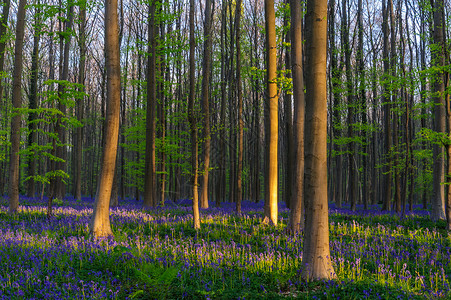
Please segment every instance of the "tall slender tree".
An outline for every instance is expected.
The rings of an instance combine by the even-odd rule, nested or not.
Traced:
[[[79,28],[80,34],[78,46],[80,53],[78,83],[83,85],[82,92],[84,91],[85,77],[86,51],[86,31],[85,33],[86,25],[86,1],[80,5]],[[75,153],[75,170],[74,174],[75,180],[74,189],[75,193],[74,197],[78,200],[81,200],[82,194],[82,171],[83,149],[83,128],[79,126],[76,130]],[[77,118],[80,122],[83,118],[83,111],[84,103],[83,99],[79,99],[76,105],[76,112]]]
[[[156,19],[156,5],[157,0],[152,0],[149,7],[149,23],[148,30],[149,50],[147,70],[147,100],[146,123],[146,143],[145,162],[146,166],[145,171],[144,200],[144,207],[154,207],[156,204],[157,191],[156,178],[155,146],[156,128],[156,121],[155,117],[156,111],[156,85],[156,70],[157,40]]]
[[[290,208],[289,231],[296,234],[304,225],[304,219],[302,214],[304,207],[304,200],[303,195],[304,189],[304,126],[305,112],[304,81],[302,47],[303,38],[302,35],[302,6],[300,1],[294,0],[290,0],[291,16],[291,65],[293,85],[294,108],[294,129],[293,133],[294,161],[294,177],[292,182],[287,187],[292,190],[290,202]]]
[[[38,106],[38,92],[37,85],[38,87],[39,56],[39,48],[41,33],[40,1],[37,1],[37,4],[35,8],[34,25],[34,30],[32,58],[32,62],[30,78],[29,101],[29,106],[30,112],[28,116],[28,127],[29,131],[28,142],[28,147],[31,147],[37,140],[36,128],[37,128],[35,120],[37,116],[35,111]],[[28,174],[29,178],[28,180],[27,197],[35,197],[35,185],[34,176],[36,172],[36,159],[31,154],[28,159]]]
[[[336,277],[331,261],[329,243],[328,199],[327,184],[327,102],[326,79],[327,47],[327,0],[307,0],[306,23],[306,65],[305,69],[306,75],[306,95],[305,100],[306,104],[305,119],[305,189],[304,189],[306,212],[304,243],[302,266],[302,277],[306,279],[330,279]]]
[[[433,41],[435,46],[432,51],[432,63],[439,69],[438,74],[435,74],[433,82],[434,102],[434,130],[439,133],[445,133],[445,111],[446,105],[444,101],[445,99],[445,78],[443,68],[445,64],[445,53],[444,32],[443,28],[445,27],[444,12],[444,0],[431,0],[433,15]],[[433,155],[434,159],[433,168],[433,194],[431,218],[434,220],[445,219],[445,206],[444,187],[443,183],[445,179],[444,176],[444,167],[443,146],[439,144],[434,144],[433,149]]]
[[[208,208],[208,195],[209,175],[210,163],[211,141],[210,114],[210,96],[209,92],[210,86],[211,62],[212,44],[213,40],[212,29],[212,0],[207,0],[205,4],[205,17],[204,36],[205,40],[204,43],[202,79],[202,87],[201,96],[203,117],[204,131],[204,165],[202,186],[201,195],[201,208]]]
[[[242,191],[243,187],[242,186],[243,158],[244,144],[243,127],[244,129],[243,112],[243,101],[242,88],[241,65],[241,11],[242,1],[238,0],[236,6],[235,20],[236,32],[236,89],[237,87],[236,94],[238,105],[238,148],[237,175],[237,180],[236,197],[234,197],[236,204],[236,211],[239,215],[241,213]]]
[[[192,197],[193,219],[193,227],[196,229],[200,229],[200,224],[198,192],[198,150],[197,127],[197,119],[194,102],[195,100],[195,47],[194,24],[194,0],[190,0],[189,19],[189,43],[190,47],[189,52],[189,88],[188,111],[188,116],[190,124],[191,140],[191,171]]]
[[[101,164],[101,172],[99,178],[99,186],[95,200],[93,213],[91,221],[90,231],[93,237],[104,237],[113,235],[111,228],[109,216],[110,199],[115,171],[116,163],[120,116],[120,63],[119,46],[118,13],[117,14],[118,5],[117,0],[105,0],[105,58],[107,77],[107,104],[105,134],[106,136],[104,143]]]
[[[266,84],[269,109],[269,147],[267,151],[269,151],[268,172],[268,188],[269,188],[268,213],[265,217],[275,225],[277,225],[278,217],[278,101],[279,95],[277,85],[277,56],[276,41],[275,18],[274,0],[265,0],[266,38],[267,62],[267,80]]]
[[[9,175],[10,179],[9,188],[9,205],[8,210],[10,214],[17,213],[19,201],[19,158],[20,136],[20,129],[21,115],[19,111],[21,107],[21,88],[23,64],[23,46],[25,27],[26,0],[20,0],[19,3],[17,15],[15,48],[14,53],[13,91],[12,95],[13,113],[11,121],[11,132],[10,139],[11,143],[10,160],[10,170]]]

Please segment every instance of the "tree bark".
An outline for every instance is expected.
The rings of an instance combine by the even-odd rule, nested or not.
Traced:
[[[37,100],[38,102],[37,86],[38,82],[39,54],[39,47],[41,32],[40,34],[41,27],[40,12],[40,8],[35,8],[35,29],[33,41],[32,64],[31,68],[30,81],[29,104],[29,108],[31,111],[28,117],[28,127],[29,131],[28,142],[28,147],[32,147],[33,144],[36,143],[37,138],[36,129],[37,127],[34,121],[37,116],[36,112],[34,110],[38,107]],[[36,187],[34,178],[33,178],[36,173],[36,158],[31,155],[28,159],[28,181],[27,196],[31,198],[35,196],[36,191],[35,187]]]
[[[79,127],[76,129],[75,158],[75,199],[81,200],[82,194],[82,172],[83,150],[83,127]],[[78,83],[82,85],[81,91],[84,92],[85,76],[86,50],[86,36],[85,32],[86,24],[86,7],[84,3],[80,8],[80,32],[79,47],[80,55],[79,66]],[[76,104],[76,114],[78,121],[82,121],[83,117],[84,97],[78,100]]]
[[[13,111],[13,115],[11,119],[11,133],[10,137],[11,145],[10,155],[9,188],[9,203],[8,212],[11,214],[17,213],[19,202],[19,160],[20,138],[20,133],[21,113],[18,111],[21,107],[21,86],[23,63],[23,46],[25,26],[25,8],[27,1],[25,0],[20,0],[18,7],[15,40],[14,60],[13,83],[12,97]]]
[[[445,180],[444,171],[444,167],[443,146],[438,144],[433,144],[433,156],[434,160],[433,167],[433,193],[431,219],[435,221],[445,218],[445,208],[444,185],[442,184]],[[445,64],[445,48],[443,28],[444,24],[444,0],[431,0],[433,11],[433,23],[434,27],[433,34],[433,41],[437,48],[436,50],[432,52],[432,64],[442,69]],[[434,98],[434,130],[439,133],[445,133],[445,105],[444,101],[445,93],[445,79],[443,70],[439,70],[437,74],[434,75],[433,84]]]
[[[385,136],[385,149],[384,153],[385,157],[384,172],[384,189],[382,210],[390,211],[391,209],[392,168],[391,149],[392,145],[391,120],[391,101],[389,95],[389,87],[386,81],[389,74],[389,68],[388,39],[389,35],[388,30],[388,9],[386,6],[386,0],[382,0],[382,5],[383,21],[382,25],[383,35],[383,60],[384,72],[383,76],[384,80],[383,89],[382,100],[384,116]]]
[[[120,117],[120,64],[119,45],[117,4],[117,0],[105,0],[105,42],[107,81],[107,109],[105,134],[106,136],[103,148],[101,171],[99,178],[100,182],[98,192],[96,196],[90,230],[91,235],[97,238],[102,237],[111,236],[112,232],[110,224],[109,214],[110,200],[115,171]]]
[[[336,277],[331,261],[329,243],[328,199],[327,186],[327,93],[326,89],[327,37],[327,0],[307,0],[306,27],[306,75],[305,148],[305,194],[306,214],[302,270],[302,278],[307,279],[331,279]]]
[[[294,164],[293,180],[288,186],[292,191],[290,202],[290,208],[289,231],[294,234],[300,231],[304,226],[304,220],[303,216],[304,202],[303,194],[304,190],[304,128],[305,110],[303,62],[302,49],[303,40],[302,33],[302,11],[301,2],[296,0],[290,0],[291,14],[291,65],[293,85],[294,109],[294,128],[293,132]]]
[[[156,206],[156,199],[157,195],[156,188],[156,171],[155,152],[156,122],[155,118],[156,102],[156,62],[157,32],[155,22],[155,18],[156,0],[153,0],[150,5],[148,34],[149,46],[149,50],[147,70],[147,100],[146,123],[146,143],[145,162],[146,166],[145,171],[144,200],[144,207],[148,208]]]
[[[268,186],[269,202],[268,200],[269,208],[268,215],[265,216],[275,225],[277,225],[278,213],[278,99],[279,97],[277,85],[277,55],[276,42],[275,19],[274,0],[265,0],[266,35],[267,63],[267,88],[269,107],[269,150],[269,159],[268,161],[269,171],[268,177],[269,181]]]
[[[190,47],[189,52],[189,89],[188,112],[188,117],[190,125],[191,139],[191,173],[192,192],[193,224],[194,229],[200,229],[200,223],[198,193],[198,151],[197,128],[197,119],[194,105],[195,91],[195,49],[194,26],[194,0],[190,0],[189,21],[189,43]]]
[[[241,32],[240,28],[241,14],[241,9],[242,1],[238,0],[237,3],[235,15],[236,19],[235,24],[236,28],[236,85],[237,89],[238,111],[238,150],[237,175],[237,181],[236,198],[235,196],[236,204],[236,212],[241,215],[242,189],[242,183],[243,161],[243,152],[244,138],[243,133],[244,123],[242,113],[243,115],[243,103],[241,75],[241,47],[240,42]]]
[[[212,43],[213,39],[211,26],[212,20],[212,0],[207,0],[205,4],[205,19],[204,36],[205,40],[204,43],[203,66],[202,88],[201,95],[204,129],[204,169],[200,202],[202,208],[208,208],[208,195],[209,173],[210,163],[211,141],[210,118],[210,108],[209,104],[210,100],[209,90],[210,86],[211,62]]]

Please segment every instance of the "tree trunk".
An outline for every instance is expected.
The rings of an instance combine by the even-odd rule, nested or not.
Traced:
[[[41,27],[40,12],[40,8],[35,8],[35,29],[33,41],[32,64],[31,68],[30,81],[29,104],[29,108],[31,111],[28,117],[28,127],[29,131],[28,142],[28,147],[32,147],[33,144],[36,143],[37,137],[36,129],[37,129],[36,123],[33,121],[36,119],[37,115],[35,111],[38,106],[38,91],[37,91],[39,63],[39,47],[41,32],[40,34]],[[30,156],[28,159],[28,177],[30,178],[28,181],[27,196],[31,198],[35,196],[35,184],[34,177],[36,173],[36,157]]]
[[[285,177],[284,200],[286,204],[287,208],[292,208],[291,202],[293,199],[293,191],[292,187],[294,178],[294,166],[295,160],[294,158],[295,152],[293,128],[292,99],[292,94],[285,90],[284,97],[285,128],[286,141],[287,141],[285,152],[286,159],[285,168]],[[290,49],[287,45],[285,48],[285,67],[287,70],[291,68],[291,58]],[[287,32],[285,39],[287,44],[290,44],[292,40],[295,41],[290,36],[290,32]],[[288,25],[288,16],[284,18],[284,26]],[[287,79],[292,78],[292,74],[288,72],[286,75]],[[287,6],[290,1],[285,0]],[[300,24],[299,26],[300,30],[302,29]],[[302,34],[301,30],[298,34]],[[298,41],[302,44],[302,40]],[[294,26],[291,24],[291,28]],[[291,9],[293,9],[291,5]],[[302,65],[301,70],[302,72]]]
[[[331,261],[329,243],[329,232],[327,186],[327,93],[326,89],[327,37],[327,0],[307,0],[306,27],[306,81],[305,142],[305,194],[306,214],[302,270],[302,278],[307,279],[324,279],[328,280],[336,277]]]
[[[268,161],[269,171],[268,177],[269,181],[268,186],[269,201],[268,202],[269,208],[268,215],[265,216],[275,225],[277,225],[278,213],[278,101],[277,74],[277,58],[275,20],[274,0],[265,0],[265,6],[266,32],[267,36],[266,40],[267,58],[267,87],[269,107],[269,157]]]
[[[65,31],[66,35],[64,39],[64,49],[63,56],[59,59],[63,62],[59,80],[66,81],[69,79],[69,56],[71,40],[72,33],[71,33],[73,21],[73,6],[74,5],[70,4],[67,14],[67,20],[65,24]],[[67,157],[66,148],[62,146],[57,145],[56,152],[56,156],[63,160],[56,163],[56,169],[61,170],[65,172],[67,168],[66,161]],[[63,181],[61,177],[56,177],[56,186],[55,197],[62,200],[65,196],[66,190],[66,185]],[[61,120],[60,119],[54,131],[58,134],[59,144],[66,144],[66,133],[65,129],[61,124]],[[62,113],[65,117],[67,111],[65,103],[62,100],[64,88],[64,84],[58,84],[58,93],[60,100],[58,104],[58,108]]]
[[[197,128],[197,119],[194,105],[195,91],[195,49],[194,26],[194,0],[190,0],[189,21],[189,43],[190,47],[189,54],[189,90],[188,113],[188,117],[190,125],[191,139],[191,162],[192,166],[191,171],[191,179],[193,195],[192,194],[193,222],[194,229],[200,229],[200,223],[198,193],[198,151]]]
[[[150,5],[148,34],[149,46],[149,50],[147,72],[147,100],[146,123],[146,131],[145,174],[144,197],[144,207],[148,208],[156,206],[156,171],[155,152],[156,122],[155,118],[156,102],[156,63],[157,33],[155,21],[156,17],[155,15],[156,3],[157,0],[153,0]]]
[[[117,148],[120,117],[120,65],[119,44],[118,27],[117,0],[105,0],[105,42],[107,82],[107,109],[105,135],[106,136],[103,148],[101,171],[99,178],[100,182],[98,192],[96,196],[90,230],[91,235],[97,238],[104,237],[112,235],[109,216],[109,212],[111,192],[114,178],[117,154]]]
[[[236,35],[236,85],[237,89],[238,111],[238,148],[237,177],[237,181],[236,198],[235,196],[236,204],[236,212],[241,215],[242,189],[242,183],[243,161],[243,152],[244,138],[243,134],[244,124],[242,113],[243,115],[243,103],[241,75],[241,47],[240,42],[241,32],[240,28],[241,12],[241,5],[242,1],[238,0],[237,3],[235,15],[236,19],[235,23]]]
[[[20,132],[21,114],[19,110],[21,107],[21,86],[23,63],[23,40],[24,42],[26,0],[20,0],[18,7],[15,40],[14,60],[13,83],[12,97],[13,113],[14,113],[11,120],[11,133],[10,138],[11,144],[10,157],[9,188],[9,203],[8,212],[11,214],[17,213],[19,202],[19,160],[20,138]]]
[[[79,127],[76,129],[75,158],[75,199],[81,200],[82,194],[82,172],[83,150],[83,127]],[[80,31],[79,48],[80,52],[79,69],[78,80],[79,84],[83,85],[82,92],[84,92],[85,76],[86,48],[86,36],[85,32],[86,24],[86,7],[83,3],[80,9]],[[78,121],[82,121],[83,117],[84,97],[79,99],[76,105],[76,114]]]
[[[433,167],[433,193],[431,219],[435,221],[445,218],[445,206],[444,187],[443,183],[445,179],[444,176],[444,167],[443,146],[438,144],[433,144],[433,156],[434,160]],[[445,48],[443,28],[445,20],[444,19],[444,0],[431,0],[433,11],[433,21],[434,25],[433,36],[433,41],[437,49],[432,54],[432,62],[436,67],[441,68],[445,65]],[[444,71],[441,69],[434,76],[433,82],[434,102],[434,130],[439,133],[445,133],[445,107],[444,98],[445,96]]]
[[[291,63],[293,86],[294,108],[294,127],[293,136],[294,158],[294,176],[293,181],[289,183],[288,188],[292,190],[290,202],[290,208],[289,231],[292,233],[296,233],[304,227],[303,208],[304,200],[303,196],[304,188],[304,130],[305,108],[303,69],[302,44],[303,40],[302,33],[302,11],[301,2],[296,0],[290,0],[291,12],[291,53],[292,59]]]
[[[213,36],[211,28],[212,16],[212,0],[207,0],[205,4],[205,16],[204,39],[205,37],[204,46],[202,87],[201,96],[204,126],[204,169],[202,185],[201,198],[200,200],[202,208],[208,208],[208,192],[209,176],[211,143],[210,120],[210,110],[209,106],[210,98],[209,91],[210,85],[211,63],[211,57]]]
[[[382,100],[384,110],[385,142],[385,162],[383,170],[384,176],[384,183],[383,185],[384,189],[382,210],[391,211],[391,202],[392,172],[392,161],[391,157],[392,137],[390,121],[391,123],[391,103],[389,95],[389,85],[387,81],[389,75],[388,44],[388,9],[386,6],[386,0],[382,0],[383,21],[382,25],[383,35],[383,53],[384,61],[383,59],[384,70],[383,79],[384,77]]]

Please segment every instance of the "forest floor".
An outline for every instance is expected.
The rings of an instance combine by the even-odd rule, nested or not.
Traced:
[[[52,219],[47,219],[45,205],[37,200],[21,198],[20,213],[14,216],[7,215],[7,199],[0,200],[0,299],[263,299],[422,299],[451,298],[450,284],[451,272],[450,258],[451,236],[445,230],[445,222],[432,223],[426,211],[417,210],[402,218],[394,214],[382,213],[378,210],[352,212],[345,209],[330,208],[330,235],[331,256],[338,280],[321,282],[307,282],[300,280],[300,263],[302,259],[302,234],[291,236],[285,233],[289,210],[281,206],[279,211],[280,223],[277,227],[262,224],[263,204],[243,202],[243,214],[239,216],[233,212],[233,205],[225,203],[222,207],[201,210],[202,227],[199,232],[193,231],[190,202],[186,200],[144,212],[139,203],[132,200],[122,201],[120,206],[111,209],[111,220],[115,239],[93,240],[89,238],[89,219],[92,212],[92,199],[85,199],[80,202],[69,199],[57,202]]]

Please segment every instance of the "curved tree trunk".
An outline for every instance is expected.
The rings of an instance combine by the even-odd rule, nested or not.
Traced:
[[[101,171],[99,178],[99,186],[94,205],[94,210],[91,222],[90,232],[95,237],[104,237],[112,235],[109,216],[110,200],[116,165],[117,150],[120,115],[120,65],[119,46],[117,4],[117,0],[105,0],[105,45],[107,80],[107,104],[105,134],[106,136],[103,148]]]
[[[327,37],[327,0],[307,0],[306,24],[306,77],[305,146],[305,191],[306,217],[302,269],[302,278],[307,279],[331,279],[336,277],[331,261],[329,243],[328,199],[327,184],[327,93],[326,89]]]

